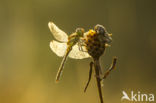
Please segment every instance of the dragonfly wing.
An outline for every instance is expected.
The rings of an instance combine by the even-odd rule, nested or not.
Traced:
[[[54,40],[53,39],[50,43],[50,47],[53,52],[58,56],[63,57],[65,54],[67,48],[67,44],[65,43],[61,43]]]
[[[79,50],[79,46],[78,45],[74,45],[69,55],[70,58],[76,59],[80,59],[89,58],[90,57],[88,53],[86,52],[81,51]],[[85,49],[84,47],[83,50]]]
[[[56,26],[53,22],[49,22],[48,25],[49,28],[54,37],[59,41],[63,42],[67,42],[68,40],[68,35],[63,31]]]
[[[88,37],[86,36],[89,35],[89,31],[84,33],[84,38]]]

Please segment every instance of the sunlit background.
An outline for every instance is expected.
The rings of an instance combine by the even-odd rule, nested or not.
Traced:
[[[107,48],[105,53],[101,59],[101,64],[104,71],[108,68],[111,63],[113,56],[117,56],[118,60],[116,70],[114,70],[104,82],[103,91],[104,99],[105,103],[121,103],[122,91],[126,91],[129,95],[132,90],[137,93],[139,91],[142,93],[152,93],[156,95],[156,65],[155,67],[156,59],[156,14],[155,12],[156,8],[154,0],[74,0],[4,0],[0,0],[0,103],[100,103],[96,83],[94,75],[86,93],[83,92],[86,83],[88,78],[90,59],[79,60],[69,59],[66,64],[64,72],[60,82],[56,84],[55,81],[55,77],[62,58],[56,56],[49,48],[49,42],[54,38],[50,32],[48,26],[48,22],[52,21],[67,33],[73,33],[77,27],[83,27],[86,31],[93,27],[97,24],[101,24],[105,26],[109,32],[113,34],[113,42],[111,48]],[[123,101],[128,103],[128,101]]]

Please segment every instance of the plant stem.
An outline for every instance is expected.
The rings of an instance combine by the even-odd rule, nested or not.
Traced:
[[[103,98],[101,86],[100,80],[101,81],[99,72],[101,69],[99,62],[99,59],[94,59],[94,65],[96,76],[97,85],[99,94],[100,102],[103,103],[105,102],[103,102]]]

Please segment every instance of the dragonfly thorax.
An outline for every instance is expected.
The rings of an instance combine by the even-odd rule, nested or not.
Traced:
[[[68,38],[68,40],[67,44],[72,46],[76,44],[79,40],[82,36],[83,38],[84,30],[83,28],[77,28],[75,33],[71,34]]]

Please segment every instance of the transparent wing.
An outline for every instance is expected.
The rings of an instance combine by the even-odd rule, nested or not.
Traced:
[[[86,37],[89,33],[89,31],[84,33],[84,37]]]
[[[69,55],[70,58],[76,59],[80,59],[89,58],[90,57],[88,53],[86,52],[81,51],[79,50],[79,46],[78,45],[74,45]],[[84,51],[84,48],[83,49]]]
[[[49,28],[55,38],[59,41],[63,42],[67,42],[68,40],[68,35],[63,31],[56,26],[53,22],[49,22],[48,25]]]
[[[63,57],[65,54],[67,48],[67,44],[65,43],[61,43],[54,40],[50,42],[50,47],[53,52],[58,56]]]

